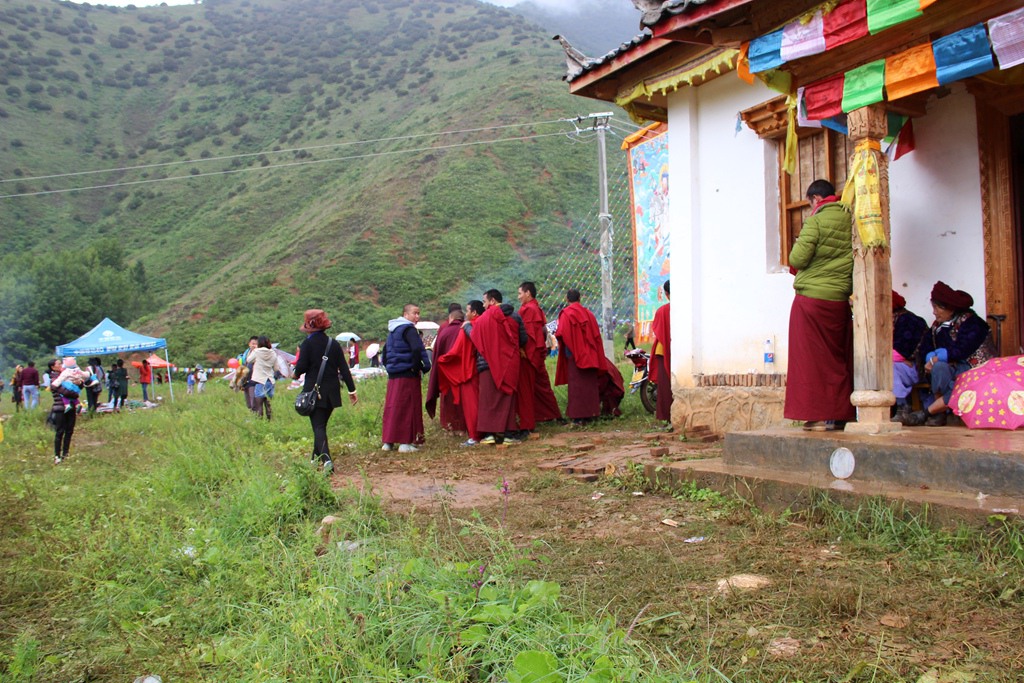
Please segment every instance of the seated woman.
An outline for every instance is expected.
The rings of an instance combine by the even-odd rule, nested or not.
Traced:
[[[929,327],[927,322],[921,317],[906,309],[906,299],[894,289],[892,295],[893,337],[893,374],[894,382],[893,391],[896,398],[895,414],[891,421],[900,422],[911,412],[909,400],[913,387],[919,380],[916,362],[920,345]]]
[[[923,411],[916,411],[905,416],[901,422],[907,426],[945,426],[948,412],[947,407],[958,375],[988,360],[996,355],[989,333],[989,325],[971,309],[973,302],[971,295],[961,290],[954,290],[939,280],[932,289],[931,300],[935,320],[921,342],[919,352],[925,361],[924,369],[930,376],[932,402]]]

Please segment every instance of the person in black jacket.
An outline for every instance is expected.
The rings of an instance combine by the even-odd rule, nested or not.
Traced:
[[[904,415],[901,420],[905,426],[945,426],[949,413],[949,405],[957,376],[984,363],[997,355],[990,334],[990,329],[985,320],[973,311],[973,296],[962,290],[954,290],[944,282],[938,281],[933,287],[930,298],[935,319],[921,341],[918,352],[925,362],[924,368],[929,378],[933,398],[925,409]]]
[[[389,321],[388,326],[389,333],[382,352],[382,360],[388,375],[382,427],[382,450],[389,451],[396,447],[399,452],[413,452],[418,450],[415,444],[423,443],[424,437],[422,389],[421,376],[430,371],[431,364],[422,340],[415,326],[420,318],[420,308],[413,304],[405,304],[401,317]]]
[[[303,325],[299,329],[308,335],[300,347],[295,369],[296,376],[305,375],[302,391],[312,391],[317,383],[317,378],[325,354],[326,360],[315,409],[310,417],[314,440],[311,462],[322,464],[325,473],[330,474],[333,470],[327,435],[327,424],[334,409],[341,406],[340,382],[344,381],[348,389],[351,404],[355,405],[358,399],[353,379],[339,344],[323,331],[333,325],[322,309],[305,310]]]

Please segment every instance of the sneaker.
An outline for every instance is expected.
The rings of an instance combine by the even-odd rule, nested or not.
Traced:
[[[63,457],[59,456],[55,456],[54,461],[54,465],[58,465],[61,464],[64,459]]]
[[[471,447],[479,444],[480,442],[474,439],[470,438],[464,442],[460,445],[464,447]]]
[[[411,444],[400,444],[398,448],[398,452],[403,453],[413,452],[417,452],[419,449],[415,446]]]
[[[821,432],[828,431],[829,425],[824,421],[806,421],[802,428],[804,431],[817,432]]]
[[[503,443],[508,444],[518,444],[523,443],[521,439],[513,437],[506,437],[503,439]]]
[[[946,426],[947,422],[947,414],[944,410],[943,412],[928,416],[925,421],[925,426]]]
[[[381,448],[382,451],[391,451],[393,447],[392,448],[392,444],[388,443],[384,443]]]
[[[488,435],[480,440],[479,443],[486,445],[494,445],[496,442],[494,435]]]
[[[330,476],[333,472],[334,469],[333,462],[329,457],[323,461],[323,471],[325,475]]]

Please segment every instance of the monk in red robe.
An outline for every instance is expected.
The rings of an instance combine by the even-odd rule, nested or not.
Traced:
[[[479,375],[477,371],[477,352],[470,338],[472,324],[484,310],[482,302],[475,300],[469,302],[465,313],[466,320],[449,351],[437,358],[439,391],[443,394],[450,393],[454,402],[463,414],[469,439],[461,445],[472,446],[480,442],[482,436],[477,428],[479,395]]]
[[[621,416],[620,403],[625,394],[622,374],[613,362],[607,362],[599,380],[599,390],[601,405],[601,416],[616,417]]]
[[[656,311],[652,325],[652,331],[654,338],[651,355],[650,380],[658,385],[656,409],[655,415],[657,419],[671,422],[671,409],[673,398],[671,386],[671,339],[670,316],[670,303],[666,303]],[[666,299],[670,299],[670,281],[666,280],[663,286]]]
[[[578,424],[599,416],[601,410],[600,387],[600,375],[606,369],[607,361],[604,354],[600,329],[594,314],[580,304],[579,290],[569,289],[566,296],[568,304],[559,315],[556,337],[559,344],[559,352],[556,370],[556,385],[568,385],[568,400],[565,415]]]
[[[455,402],[451,391],[441,392],[439,386],[439,368],[435,362],[429,379],[425,405],[428,415],[433,419],[437,410],[438,399],[440,399],[440,409],[439,420],[442,428],[451,431],[466,432],[466,425],[462,410]],[[452,349],[461,332],[465,316],[460,304],[454,303],[449,306],[448,323],[439,330],[433,346],[433,358],[438,359]]]
[[[545,362],[549,352],[546,346],[547,321],[544,313],[536,299],[536,285],[528,281],[522,283],[518,290],[518,299],[521,304],[519,315],[524,324],[528,338],[524,353],[525,362],[521,364],[521,371],[519,393],[521,397],[532,388],[534,422],[544,422],[563,419],[556,399],[551,388],[550,379]]]
[[[520,345],[519,324],[513,316],[502,309],[500,292],[489,290],[485,295],[485,305],[490,302],[484,313],[471,324],[470,335],[478,354],[477,367],[479,374],[479,409],[476,428],[482,433],[492,435],[494,442],[499,444],[505,441],[506,437],[517,432],[515,393],[518,387],[520,364]]]

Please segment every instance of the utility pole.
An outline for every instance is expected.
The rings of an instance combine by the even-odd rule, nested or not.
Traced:
[[[584,130],[596,130],[598,141],[599,182],[601,240],[600,244],[602,311],[601,322],[604,351],[606,358],[614,359],[614,332],[612,287],[613,271],[613,229],[608,202],[607,160],[606,151],[606,133],[612,112],[603,112],[581,116],[571,120],[577,127],[577,132],[581,132],[578,124],[586,120],[594,121],[592,126]]]

